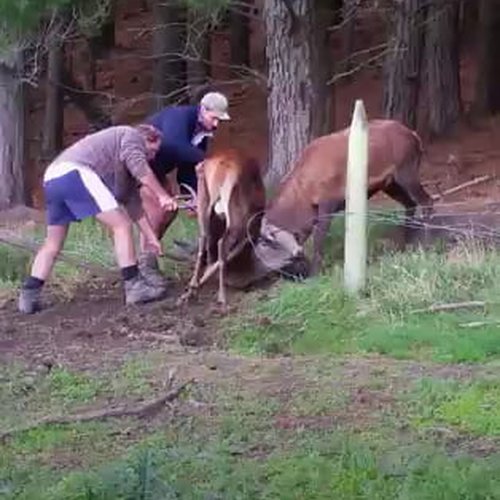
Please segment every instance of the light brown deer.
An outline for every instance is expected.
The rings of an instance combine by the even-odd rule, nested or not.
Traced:
[[[316,273],[320,268],[326,234],[333,214],[344,209],[349,127],[337,132],[317,138],[305,148],[287,176],[281,183],[275,196],[269,205],[262,223],[262,237],[282,248],[283,252],[293,257],[301,254],[304,242],[313,234],[313,254],[312,273]],[[417,206],[421,206],[424,217],[431,216],[433,201],[421,185],[419,171],[420,160],[423,152],[421,141],[417,133],[395,120],[370,120],[368,128],[369,132],[368,169],[368,197],[373,196],[377,191],[382,191],[405,207],[407,219],[413,218]]]
[[[187,290],[179,300],[180,305],[184,303],[211,277],[218,271],[219,283],[217,301],[224,309],[227,305],[226,288],[226,264],[238,255],[238,261],[243,252],[252,252],[260,233],[262,217],[265,209],[266,195],[260,167],[255,159],[245,157],[233,149],[220,152],[206,159],[196,166],[198,187],[196,200],[199,231],[198,251],[194,271]],[[203,276],[200,275],[205,267]]]

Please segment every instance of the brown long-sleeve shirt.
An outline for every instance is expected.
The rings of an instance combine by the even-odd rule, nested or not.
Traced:
[[[149,166],[145,140],[141,133],[133,127],[125,125],[118,125],[109,127],[95,133],[89,134],[70,146],[54,159],[53,163],[66,161],[84,165],[93,170],[103,181],[113,194],[119,203],[123,204],[133,220],[137,220],[143,213],[139,192],[139,184],[142,177],[152,172]]]

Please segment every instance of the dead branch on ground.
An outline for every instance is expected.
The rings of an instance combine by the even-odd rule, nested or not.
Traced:
[[[484,175],[463,183],[439,193],[439,194],[432,195],[433,200],[438,200],[447,195],[453,194],[464,189],[495,178],[494,176],[490,175]]]
[[[168,403],[174,401],[188,385],[194,383],[194,379],[191,379],[186,382],[171,390],[161,396],[136,407],[129,407],[123,406],[115,408],[106,408],[73,415],[46,416],[36,422],[20,427],[11,429],[4,432],[0,433],[0,442],[4,441],[8,438],[20,433],[24,432],[46,425],[59,425],[79,423],[100,420],[105,420],[109,418],[136,417],[141,418],[149,416],[158,411]]]
[[[411,311],[411,314],[414,314],[426,312],[430,312],[449,311],[458,309],[471,308],[477,308],[486,306],[486,301],[469,301],[467,302],[462,302],[443,304],[436,304],[429,307],[428,308],[418,309]]]

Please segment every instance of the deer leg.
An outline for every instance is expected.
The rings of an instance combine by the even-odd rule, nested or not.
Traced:
[[[225,272],[227,252],[227,233],[225,233],[218,242],[218,247],[219,277],[219,285],[217,301],[221,306],[225,307],[227,303],[225,284]]]
[[[206,238],[204,235],[199,238],[198,247],[197,257],[194,269],[193,274],[189,283],[189,288],[193,289],[198,288],[200,279],[201,271],[206,262],[206,250],[205,246],[206,242]]]
[[[313,229],[313,256],[311,268],[311,274],[315,275],[320,272],[323,258],[324,249],[324,245],[332,218],[335,213],[343,209],[345,205],[344,201],[333,200],[328,202],[320,203],[317,209],[317,221]]]
[[[420,155],[414,155],[408,159],[403,168],[397,170],[395,176],[395,181],[406,193],[413,201],[415,205],[421,207],[423,217],[427,219],[431,216],[434,210],[433,207],[433,201],[430,195],[425,191],[420,182],[418,173],[418,169],[420,161]]]
[[[198,285],[201,286],[209,280],[218,270],[220,265],[220,261],[216,261],[215,263],[206,268],[204,273]],[[242,251],[247,243],[246,239],[237,244],[229,253],[226,259],[226,262],[231,260]]]
[[[411,227],[417,204],[407,191],[400,185],[397,182],[393,181],[384,188],[384,192],[390,197],[405,207],[404,237],[405,241],[409,242],[413,234],[412,227]]]
[[[206,235],[200,235],[198,243],[198,249],[197,256],[193,273],[188,285],[187,289],[179,298],[177,302],[178,306],[185,304],[195,294],[199,288],[200,278],[201,272],[206,263],[206,256],[205,245]]]

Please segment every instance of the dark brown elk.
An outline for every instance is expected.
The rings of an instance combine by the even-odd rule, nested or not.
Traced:
[[[292,257],[302,255],[302,246],[313,232],[313,250],[312,273],[317,272],[321,265],[324,243],[332,215],[345,209],[345,191],[349,128],[315,139],[306,147],[289,173],[281,183],[274,198],[269,205],[262,223],[262,235],[264,239],[282,247],[286,253]],[[423,215],[427,217],[432,213],[432,200],[420,184],[419,167],[423,151],[421,141],[417,133],[409,129],[396,120],[369,120],[368,183],[368,197],[373,196],[377,191],[382,191],[405,207],[406,218],[414,217],[417,206],[421,206]]]
[[[247,158],[234,150],[228,150],[214,155],[196,166],[198,191],[196,200],[199,232],[198,251],[194,271],[186,292],[180,299],[180,303],[185,303],[218,269],[219,275],[218,302],[223,308],[227,305],[226,292],[226,264],[236,257],[240,258],[246,252],[252,252],[261,230],[261,221],[265,210],[266,196],[261,172],[258,162],[251,158]],[[201,275],[204,267],[206,271]]]

